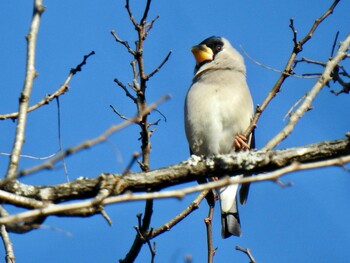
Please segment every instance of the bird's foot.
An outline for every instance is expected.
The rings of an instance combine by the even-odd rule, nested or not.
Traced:
[[[250,148],[250,147],[247,143],[247,139],[244,135],[240,134],[239,134],[235,136],[234,141],[234,145],[235,151],[245,150],[249,150]]]

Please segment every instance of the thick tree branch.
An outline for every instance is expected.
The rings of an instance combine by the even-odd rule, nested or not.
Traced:
[[[119,195],[128,191],[137,192],[143,192],[150,189],[159,190],[171,186],[209,177],[213,174],[218,175],[247,173],[256,174],[273,171],[290,165],[297,162],[303,164],[312,163],[346,156],[350,155],[350,144],[349,139],[342,139],[340,140],[324,142],[299,147],[273,151],[253,151],[239,152],[229,155],[221,155],[210,158],[201,158],[197,156],[193,156],[187,161],[167,167],[147,172],[124,174],[102,174],[101,177],[93,178],[80,178],[71,182],[57,185],[47,186],[34,186],[22,184],[18,181],[4,185],[1,190],[24,197],[31,198],[40,201],[48,201],[54,203],[58,203],[70,200],[75,200],[89,198],[93,198],[99,193],[102,177],[106,176],[112,177],[115,182],[115,187],[110,195]],[[254,181],[254,177],[244,179]],[[33,207],[22,204],[16,204],[26,207]]]
[[[350,162],[350,154],[342,157],[302,164],[295,161],[283,168],[267,174],[262,174],[252,177],[245,177],[241,178],[237,177],[225,177],[219,180],[179,190],[160,192],[137,194],[126,193],[126,194],[118,196],[114,196],[104,199],[100,204],[100,206],[128,201],[145,200],[174,197],[181,198],[190,193],[222,187],[231,184],[240,184],[265,181],[273,181],[277,182],[279,177],[285,174],[301,170],[306,170],[331,166],[339,166],[343,167],[345,164]],[[96,204],[93,199],[88,201],[85,201],[68,204],[54,205],[49,205],[40,209],[36,209],[10,216],[0,218],[0,224],[17,223],[29,219],[51,215],[64,215],[69,216],[71,211],[74,216],[74,210],[88,209],[92,209],[96,210]],[[229,170],[231,156],[218,156],[219,160],[211,160],[214,162],[206,165],[209,167],[214,165],[215,161],[218,162],[220,166],[225,166],[221,169]],[[194,174],[191,178],[197,178],[205,175],[199,174],[200,175]],[[164,181],[161,182],[162,187],[165,187]],[[86,216],[93,215],[90,213],[85,215]],[[187,178],[187,181],[194,181]],[[80,212],[81,217],[85,214],[81,213]],[[185,181],[185,177],[181,179]],[[101,212],[98,209],[97,212]]]

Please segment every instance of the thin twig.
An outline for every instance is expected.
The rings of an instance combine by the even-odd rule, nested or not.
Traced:
[[[49,161],[42,164],[29,169],[26,169],[19,172],[18,176],[22,176],[31,174],[39,171],[45,169],[52,169],[56,163],[65,157],[83,150],[103,142],[110,136],[114,133],[129,126],[130,124],[138,122],[140,118],[139,116],[135,116],[128,121],[123,122],[117,125],[112,126],[99,136],[93,139],[85,141],[78,145],[67,149]],[[150,105],[141,112],[141,116],[146,115],[157,107],[161,103],[169,99],[171,97],[167,95],[160,99],[156,102]],[[2,180],[4,181],[0,181],[0,186],[5,184],[7,180]]]
[[[335,48],[337,44],[339,33],[339,31],[337,31],[333,44],[331,52],[331,55],[329,56],[333,57],[335,49]]]
[[[140,85],[137,79],[139,76],[139,72],[138,72],[136,64],[137,64],[137,60],[135,59],[134,58],[130,64],[132,68],[133,74],[133,83],[132,87],[135,92],[137,93],[141,90]]]
[[[310,40],[317,28],[329,15],[333,13],[334,9],[340,1],[341,0],[335,0],[329,8],[320,18],[316,19],[313,25],[310,30],[307,34],[298,44],[302,50],[302,46],[309,40]]]
[[[130,20],[133,24],[135,28],[138,26],[138,25],[135,19],[134,18],[130,8],[129,1],[130,0],[126,0],[126,4],[125,7],[127,10]]]
[[[145,33],[144,37],[147,38],[147,36],[152,28],[153,28],[153,26],[156,20],[158,20],[160,16],[158,14],[150,23],[146,25],[145,29]]]
[[[13,246],[10,239],[6,229],[5,225],[1,225],[0,228],[0,232],[1,238],[2,238],[6,253],[5,259],[7,263],[15,263],[15,257],[14,253]]]
[[[87,58],[94,54],[94,50],[87,55],[85,55],[83,61],[73,69],[71,69],[69,74],[64,82],[54,93],[47,95],[41,100],[34,105],[29,107],[27,110],[28,113],[33,111],[41,107],[41,106],[49,104],[51,101],[66,93],[69,89],[69,83],[74,75],[79,71],[81,71],[83,65],[87,64],[86,63]],[[18,112],[13,112],[15,113],[11,113],[0,115],[0,120],[10,119],[14,120],[14,119],[18,118]]]
[[[214,206],[209,205],[211,206],[209,206],[208,216],[204,220],[206,226],[207,240],[207,261],[208,263],[212,263],[216,251],[217,250],[213,248],[212,231],[212,224],[214,212]]]
[[[137,102],[136,96],[135,98],[129,91],[125,85],[117,79],[114,79],[114,83],[115,81],[118,85],[120,87],[125,91],[127,97],[131,98],[131,99],[134,103],[138,103]]]
[[[113,105],[110,105],[110,106],[115,114],[116,114],[122,119],[126,121],[130,121],[130,119],[129,118],[125,116],[120,113],[119,112]]]
[[[250,125],[246,131],[245,131],[244,135],[248,138],[250,133],[254,130],[259,119],[262,113],[280,90],[282,85],[287,78],[292,74],[293,68],[293,64],[297,56],[302,50],[303,45],[305,45],[307,41],[311,38],[315,31],[322,21],[332,13],[337,4],[338,4],[339,0],[335,0],[331,6],[328,9],[320,18],[316,19],[308,34],[300,41],[295,46],[294,44],[293,49],[284,70],[264,101],[259,107],[255,113],[254,117]],[[293,31],[293,38],[294,36],[294,29]]]
[[[296,107],[304,100],[306,95],[302,95],[304,96],[300,98],[288,111],[285,115],[283,119],[284,121],[288,116],[289,118],[291,114]]]
[[[290,22],[289,27],[291,28],[293,35],[293,40],[294,46],[297,46],[298,45],[297,36],[297,31],[295,27],[294,26],[294,18],[290,18]]]
[[[144,26],[146,24],[146,20],[148,15],[148,13],[150,9],[151,0],[147,0],[146,7],[145,6],[143,17],[142,17],[140,22],[139,24],[140,26]]]
[[[119,38],[116,34],[114,30],[112,30],[111,33],[117,42],[122,44],[122,45],[126,47],[126,48],[130,54],[135,55],[135,51],[130,47],[127,41],[124,41]]]
[[[195,198],[188,207],[187,207],[181,212],[169,221],[156,229],[152,231],[150,238],[154,238],[165,232],[170,230],[173,227],[184,219],[190,214],[197,209],[198,209],[199,205],[206,196],[209,191],[210,190],[204,190]]]
[[[267,69],[274,72],[280,73],[289,74],[289,76],[295,78],[300,78],[304,79],[309,78],[317,78],[314,76],[296,75],[294,72],[290,74],[282,71],[283,70],[276,69],[268,66],[258,61],[253,58],[247,53],[243,47],[244,46],[240,46],[241,49],[245,55],[246,56],[254,63],[257,65]],[[292,66],[295,67],[295,66],[296,65]]]
[[[297,60],[295,60],[295,66],[298,63],[302,62],[306,62],[307,63],[319,65],[324,67],[326,66],[326,62],[323,62],[310,59],[303,57],[301,59]]]
[[[134,154],[133,152],[132,158],[127,166],[124,170],[122,174],[122,176],[127,174],[131,172],[130,171],[132,167],[135,163],[139,157],[140,155],[140,153],[136,152]]]
[[[252,255],[250,250],[251,249],[247,248],[246,249],[239,246],[236,246],[235,249],[244,253],[249,257],[250,263],[256,263],[256,261]]]
[[[343,88],[339,91],[337,91],[331,90],[332,93],[337,96],[340,94],[344,93],[348,94],[350,91],[350,82],[347,82],[342,79],[340,75],[344,75],[345,77],[349,77],[349,75],[345,70],[338,65],[333,69],[332,75],[334,82],[338,82],[342,87]],[[341,69],[344,71],[340,73],[339,72],[340,68]]]
[[[5,259],[6,263],[15,263],[15,256],[14,252],[13,245],[8,234],[8,232],[5,225],[0,225],[0,233],[6,253]],[[8,215],[7,211],[1,206],[0,207],[0,213],[1,217],[4,216]]]
[[[104,209],[100,209],[102,210],[100,212],[103,217],[107,222],[109,225],[110,226],[112,226],[113,223],[111,219],[108,215]]]
[[[148,75],[147,74],[147,79],[151,78],[151,77],[159,71],[168,60],[170,56],[172,53],[172,51],[169,51],[169,53],[167,55],[158,67],[152,72]]]
[[[271,150],[289,135],[292,131],[299,120],[308,109],[310,109],[312,102],[321,89],[332,79],[332,73],[334,69],[338,64],[342,60],[346,57],[347,53],[346,53],[349,47],[350,43],[350,36],[349,34],[345,40],[344,40],[339,48],[337,53],[334,58],[328,61],[323,73],[318,82],[316,82],[312,89],[308,93],[305,98],[303,102],[298,108],[291,116],[286,126],[273,138],[264,146],[263,150]]]
[[[56,97],[57,107],[57,111],[58,129],[58,137],[59,151],[62,151],[63,149],[62,143],[61,130],[61,119],[59,97]],[[70,181],[68,171],[67,165],[64,157],[63,156],[62,161],[67,182],[69,182]],[[86,59],[85,57],[84,61]]]
[[[20,155],[21,158],[25,158],[37,160],[46,160],[51,158],[55,156],[59,151],[55,152],[47,156],[41,157],[29,155],[23,154]],[[8,156],[12,155],[10,153],[0,152],[0,155]]]

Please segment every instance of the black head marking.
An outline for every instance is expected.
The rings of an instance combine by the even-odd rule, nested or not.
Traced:
[[[214,56],[221,51],[224,45],[222,38],[217,36],[212,36],[204,40],[199,44],[201,45],[205,45],[210,48],[213,52]]]

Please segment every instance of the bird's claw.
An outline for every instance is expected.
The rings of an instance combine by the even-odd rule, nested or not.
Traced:
[[[234,145],[235,151],[245,150],[249,150],[250,148],[250,147],[247,143],[247,139],[244,135],[240,134],[239,134],[235,136],[234,141]]]

